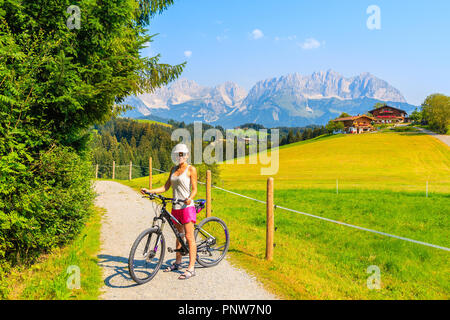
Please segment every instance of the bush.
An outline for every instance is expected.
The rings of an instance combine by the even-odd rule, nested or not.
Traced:
[[[34,167],[26,168],[15,155],[4,157],[0,163],[0,260],[0,280],[10,267],[19,264],[30,264],[41,254],[68,242],[79,232],[88,217],[94,196],[91,179],[92,175],[92,168],[87,156],[80,156],[72,149],[68,147],[55,147],[49,151],[41,153],[37,162]]]

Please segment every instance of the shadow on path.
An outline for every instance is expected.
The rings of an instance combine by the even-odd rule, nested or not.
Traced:
[[[128,265],[128,258],[101,254],[97,256],[99,259],[99,266],[106,268],[110,268],[114,270],[114,273],[105,278],[104,281],[105,285],[112,288],[127,288],[139,285],[133,281],[129,274]],[[113,283],[112,279],[118,276],[122,278],[116,279]],[[126,283],[123,281],[130,282],[129,284],[124,284]],[[116,281],[119,284],[115,284]]]
[[[128,288],[138,286],[131,277],[129,273],[128,264],[128,258],[120,256],[115,256],[109,255],[101,254],[97,256],[99,260],[98,265],[104,268],[108,268],[113,269],[114,273],[106,277],[104,280],[105,285],[111,288]],[[164,272],[171,264],[175,262],[175,259],[169,259],[164,262],[161,266],[159,272]],[[181,270],[188,267],[188,261],[183,261],[181,269],[173,272],[181,274],[185,272]],[[196,264],[196,268],[204,268],[197,264]]]

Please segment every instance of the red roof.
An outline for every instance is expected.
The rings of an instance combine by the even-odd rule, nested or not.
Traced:
[[[376,118],[401,118],[403,117],[391,116],[376,116]]]
[[[403,110],[393,107],[386,105],[383,106],[375,109],[374,109],[368,112],[370,113],[374,113],[372,112],[383,108],[389,108],[397,110],[403,113],[407,114],[407,112]]]
[[[367,118],[372,120],[376,120],[372,117],[371,117],[364,115],[360,115],[362,116],[355,116],[339,118],[331,121],[344,121],[355,120],[361,118]]]

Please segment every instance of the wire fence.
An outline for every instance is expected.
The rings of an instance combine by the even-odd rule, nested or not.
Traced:
[[[292,212],[313,218],[353,228],[360,230],[369,232],[397,239],[427,246],[447,251],[450,251],[450,248],[449,248],[412,239],[395,235],[379,231],[358,226],[331,219],[324,217],[311,214],[303,212],[282,206],[274,204],[274,209],[280,209]],[[225,189],[216,186],[212,186],[213,188],[244,198],[261,203],[266,204],[267,206],[267,202],[262,200],[257,199]]]
[[[404,237],[396,235],[351,224],[304,212],[285,207],[277,204],[273,204],[273,209],[279,209],[295,213],[312,218],[348,227],[392,238],[434,248],[446,251],[450,251],[450,248],[433,244]],[[243,198],[260,203],[267,205],[267,201],[265,201],[251,197],[229,190],[219,187],[215,185],[211,184],[211,188],[212,188]],[[128,171],[128,177],[130,177],[130,167],[135,167],[144,168],[148,169],[149,167],[134,165],[116,165],[115,168],[126,168]],[[167,171],[152,167],[152,170],[156,170],[160,173],[169,173]],[[207,182],[199,181],[197,182],[203,185],[207,185]],[[428,181],[426,187],[426,195],[428,198]],[[336,192],[338,192],[338,184],[336,181]],[[108,167],[108,165],[103,165],[103,167]]]

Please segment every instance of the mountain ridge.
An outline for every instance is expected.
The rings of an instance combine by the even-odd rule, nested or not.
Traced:
[[[124,102],[136,108],[124,114],[124,117],[136,118],[139,113],[143,117],[154,116],[189,123],[196,121],[202,121],[214,125],[220,125],[227,128],[234,127],[243,123],[258,123],[267,127],[284,126],[294,126],[316,124],[324,124],[337,116],[339,112],[357,113],[361,114],[366,112],[379,102],[402,108],[409,113],[416,107],[408,104],[400,91],[392,86],[387,82],[367,72],[347,78],[332,70],[315,72],[305,76],[298,73],[294,73],[258,81],[248,92],[231,80],[213,87],[202,86],[192,80],[182,78],[165,87],[157,89],[154,93],[128,97]]]

